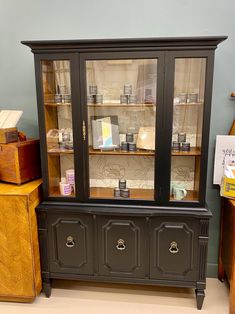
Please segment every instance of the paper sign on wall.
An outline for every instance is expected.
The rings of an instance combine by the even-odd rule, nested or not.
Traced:
[[[235,158],[235,136],[227,135],[217,135],[216,138],[215,160],[214,163],[214,174],[213,183],[216,184],[221,184],[221,180],[224,173],[224,166],[229,163],[232,163]]]

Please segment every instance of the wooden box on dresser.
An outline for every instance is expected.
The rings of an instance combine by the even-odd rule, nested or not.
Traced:
[[[195,288],[198,309],[201,309],[205,295],[208,230],[211,213],[205,202],[206,179],[214,52],[217,45],[227,37],[196,37],[192,38],[171,38],[80,40],[64,41],[30,41],[22,43],[30,47],[35,56],[35,62],[43,183],[43,201],[37,208],[42,269],[43,288],[48,297],[51,292],[51,279],[58,278],[153,285],[160,285]]]
[[[39,251],[37,221],[35,207],[40,203],[41,197],[41,179],[40,179],[18,186],[4,183],[0,183],[0,268],[0,300],[26,302],[33,301],[36,296],[41,292],[41,275]]]

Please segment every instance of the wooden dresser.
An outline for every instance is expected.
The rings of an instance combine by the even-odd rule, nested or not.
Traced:
[[[35,211],[35,207],[40,203],[40,191],[41,179],[40,179],[18,186],[9,184],[0,183],[0,300],[27,302],[32,301],[41,292],[41,283],[40,264],[38,240],[37,223]]]
[[[227,278],[230,286],[230,314],[235,314],[235,200],[227,199],[222,199],[221,222],[221,236],[220,245],[219,268],[219,273],[218,275],[220,280]]]

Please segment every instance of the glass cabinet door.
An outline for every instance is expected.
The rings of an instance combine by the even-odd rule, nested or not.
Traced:
[[[179,201],[199,201],[200,164],[201,160],[202,131],[205,87],[206,65],[206,58],[175,58],[174,88],[173,109],[172,145],[171,152],[171,177],[170,200]]]
[[[155,182],[155,140],[156,118],[157,78],[158,58],[144,59],[89,60],[85,61],[86,73],[87,104],[88,122],[89,168],[89,198],[114,199],[127,199],[154,200],[155,196],[154,190]]]
[[[70,60],[43,60],[41,63],[42,76],[43,98],[44,114],[46,134],[46,146],[48,166],[48,176],[49,196],[54,196],[71,197],[75,195],[75,184],[74,161],[73,138],[72,116],[71,101],[71,85]]]

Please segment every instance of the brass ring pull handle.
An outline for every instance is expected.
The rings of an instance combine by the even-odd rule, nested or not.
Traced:
[[[74,247],[75,243],[75,242],[72,236],[68,236],[66,240],[66,245],[69,249],[70,248]]]
[[[170,245],[169,249],[170,253],[175,254],[179,252],[179,250],[177,242],[174,241],[170,243]]]
[[[119,250],[125,250],[126,246],[124,240],[123,239],[119,239],[117,242],[116,248]]]

